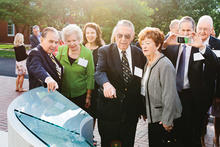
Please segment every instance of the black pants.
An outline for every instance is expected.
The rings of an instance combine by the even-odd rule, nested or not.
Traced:
[[[182,142],[180,140],[180,136],[179,127],[180,119],[176,119],[178,120],[174,120],[174,125],[173,129],[169,132],[167,132],[164,128],[162,124],[159,124],[159,122],[154,123],[150,123],[148,126],[148,130],[149,146],[150,147],[183,147]],[[168,142],[169,140],[169,144]]]
[[[105,121],[98,119],[98,127],[99,133],[101,137],[101,146],[104,147],[114,147],[117,143],[117,147],[133,147],[134,145],[135,133],[136,131],[137,121],[131,122],[124,122],[124,123],[112,121]]]
[[[181,128],[182,136],[181,136],[184,147],[202,147],[201,142],[202,131],[205,114],[205,110],[203,113],[202,109],[198,103],[200,102],[196,101],[192,94],[191,90],[186,90],[181,92],[180,91],[179,95],[182,105],[182,110],[181,125],[180,123]]]
[[[81,108],[94,118],[95,116],[95,112],[90,108],[92,107],[87,108],[85,107],[86,101],[86,93],[82,95],[77,97],[69,98],[70,100]]]

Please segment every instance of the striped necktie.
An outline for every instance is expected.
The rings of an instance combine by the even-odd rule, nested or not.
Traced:
[[[55,59],[53,55],[54,54],[50,54],[49,56],[54,64],[56,65],[56,70],[59,77],[61,80],[61,69]]]
[[[122,73],[125,84],[128,84],[131,79],[132,75],[131,74],[131,70],[130,69],[128,60],[126,56],[126,51],[121,51],[122,55],[122,60],[121,64],[122,68]]]

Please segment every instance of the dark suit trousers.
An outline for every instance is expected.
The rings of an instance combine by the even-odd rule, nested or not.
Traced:
[[[134,145],[135,133],[136,131],[137,121],[131,122],[127,121],[127,122],[122,123],[118,121],[104,121],[100,119],[98,119],[98,127],[99,133],[101,137],[101,146],[104,147],[114,147],[115,144],[118,144],[118,147],[133,147]]]
[[[181,139],[181,140],[184,145],[184,147],[202,147],[201,145],[201,141],[202,127],[204,115],[203,114],[200,107],[199,106],[199,102],[195,101],[195,100],[190,89],[186,90],[182,90],[184,91],[178,93],[182,104],[182,115],[180,123]]]
[[[148,126],[148,133],[149,143],[149,147],[165,147],[169,146],[170,147],[172,145],[167,144],[168,141],[175,142],[175,144],[173,143],[172,146],[172,147],[183,147],[182,143],[179,138],[181,133],[179,129],[180,129],[180,119],[175,119],[173,123],[174,125],[173,129],[169,132],[165,130],[162,124],[159,124],[159,122],[153,123],[149,123]]]

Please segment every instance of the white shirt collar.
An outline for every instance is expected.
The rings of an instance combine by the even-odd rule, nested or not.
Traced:
[[[205,46],[210,44],[209,43],[210,36],[203,42],[203,46],[204,44]]]
[[[130,44],[126,50],[125,51],[127,56],[130,51],[131,53],[131,49]],[[119,53],[120,53],[120,55],[123,50],[119,48],[118,49]]]

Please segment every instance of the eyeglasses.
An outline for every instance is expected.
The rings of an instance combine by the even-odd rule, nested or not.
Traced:
[[[125,39],[130,39],[131,37],[131,35],[129,34],[124,34],[126,35],[122,34],[117,34],[117,36],[119,39],[123,38],[123,35]]]

